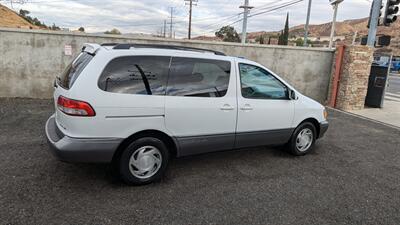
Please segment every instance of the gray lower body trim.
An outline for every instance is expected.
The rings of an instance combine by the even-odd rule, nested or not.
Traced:
[[[328,121],[324,121],[320,123],[320,129],[318,138],[322,138],[328,129],[329,128],[329,124]]]
[[[207,135],[201,136],[179,137],[175,137],[179,145],[178,157],[198,154],[223,150],[230,149],[234,148],[235,135],[234,133],[229,134]]]
[[[55,119],[53,114],[48,120],[46,124],[46,134],[49,146],[52,153],[55,157],[61,161],[70,162],[77,162],[100,163],[106,163],[111,162],[114,154],[117,148],[122,141],[122,139],[110,138],[95,138],[74,138],[66,136],[59,130],[56,124]]]
[[[178,137],[174,137],[179,146],[178,149],[178,157],[198,154],[232,149],[237,148],[253,147],[258,146],[268,145],[283,144],[288,142],[295,128],[289,129],[284,129],[265,131],[247,132],[239,133],[208,135],[200,136]]]
[[[237,133],[236,136],[235,147],[237,148],[252,147],[258,146],[269,145],[284,144],[288,142],[294,130],[294,128],[289,128],[291,129],[282,129],[263,131],[249,132]]]

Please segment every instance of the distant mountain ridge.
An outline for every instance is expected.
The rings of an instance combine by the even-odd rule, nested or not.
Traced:
[[[353,19],[336,22],[335,29],[335,36],[344,36],[346,45],[352,42],[354,34],[357,32],[357,40],[359,40],[362,36],[366,36],[368,34],[368,30],[367,26],[368,22],[368,18],[362,18],[358,19]],[[392,36],[392,40],[390,48],[394,55],[400,55],[400,19],[389,27],[379,26],[378,29],[377,35],[388,35]],[[328,22],[330,23],[326,23],[315,25],[309,25],[309,37],[326,37],[330,36],[331,28],[332,23]],[[276,37],[280,31],[273,31],[269,32],[265,31],[257,31],[255,32],[249,32],[247,36],[249,40],[254,40],[262,35]],[[304,24],[290,27],[289,36],[299,38],[304,36]],[[207,40],[222,41],[217,38],[210,36],[199,36],[192,39],[201,40]],[[385,51],[389,49],[389,48],[386,48]]]

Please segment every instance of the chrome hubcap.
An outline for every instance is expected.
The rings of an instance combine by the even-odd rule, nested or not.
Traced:
[[[134,152],[130,158],[129,164],[129,168],[132,175],[136,177],[141,179],[145,179],[150,177],[157,173],[157,172],[160,168],[162,163],[162,156],[160,152],[156,147],[152,146],[143,146],[138,149]]]
[[[311,130],[312,129],[306,128],[302,130],[301,130],[297,136],[296,141],[296,147],[299,151],[303,152],[308,150],[312,144],[313,140],[313,134]]]

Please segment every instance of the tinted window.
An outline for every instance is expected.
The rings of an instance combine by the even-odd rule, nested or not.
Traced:
[[[168,84],[168,95],[177,96],[200,97],[222,97],[226,94],[228,87],[230,75],[230,71],[231,63],[227,61],[223,61],[191,58],[173,58],[171,66],[170,77]]]
[[[59,80],[58,84],[64,88],[68,89],[71,88],[73,84],[76,80],[80,74],[93,57],[93,56],[85,52],[82,52],[74,61],[70,63],[64,71],[59,78]]]
[[[239,64],[240,72],[241,84],[241,88],[242,96],[246,98],[265,99],[288,99],[286,86],[267,71],[259,67],[253,65],[243,64]]]
[[[133,94],[152,95],[165,95],[166,80],[168,73],[170,57],[154,56],[128,56],[126,57],[121,57],[113,59],[106,67],[100,77],[98,84],[100,89],[108,92]]]

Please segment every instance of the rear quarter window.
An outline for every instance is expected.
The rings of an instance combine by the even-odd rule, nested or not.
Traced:
[[[62,87],[66,89],[70,89],[73,85],[76,80],[84,69],[92,59],[94,56],[89,54],[85,52],[83,52],[78,55],[78,57],[73,60],[67,67],[64,71],[59,78],[59,80],[58,84]]]
[[[100,89],[107,92],[128,94],[145,95],[165,95],[166,85],[170,61],[171,57],[163,56],[123,56],[111,60],[106,67],[99,78],[98,85]]]

